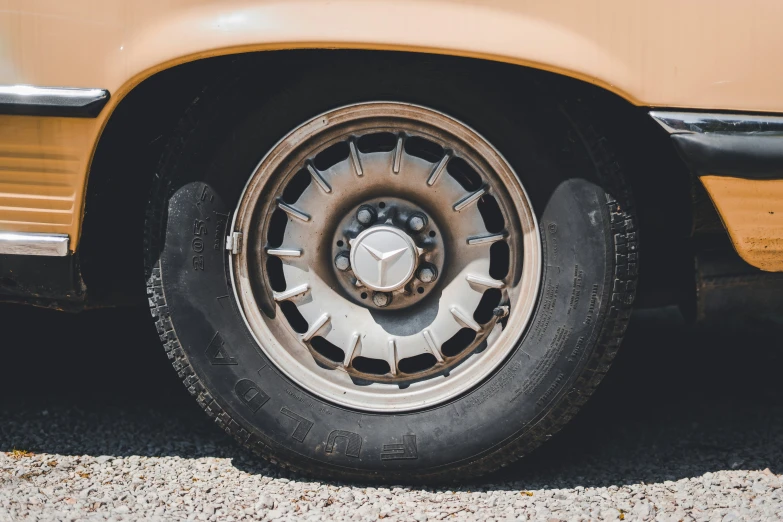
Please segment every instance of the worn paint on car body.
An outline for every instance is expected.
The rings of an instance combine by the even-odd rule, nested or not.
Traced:
[[[766,271],[783,271],[783,180],[753,180],[730,177],[706,175],[700,178],[716,206],[729,233],[735,248],[742,258],[750,264]]]

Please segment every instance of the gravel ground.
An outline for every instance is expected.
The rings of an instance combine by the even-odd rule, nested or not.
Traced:
[[[783,508],[783,382],[780,378],[779,330],[768,326],[761,336],[745,330],[698,332],[683,328],[671,314],[637,315],[627,342],[606,382],[574,422],[533,455],[482,481],[433,488],[324,482],[280,471],[246,454],[206,420],[173,374],[155,341],[142,310],[104,311],[74,316],[0,307],[4,319],[16,325],[0,367],[0,520],[186,519],[205,520],[508,520],[782,520]],[[64,345],[54,333],[79,341]]]

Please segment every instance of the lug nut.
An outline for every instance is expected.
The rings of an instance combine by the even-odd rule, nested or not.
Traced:
[[[435,268],[429,265],[428,265],[421,268],[418,273],[418,279],[425,283],[430,283],[434,281],[437,276],[437,272]]]
[[[350,263],[349,256],[345,253],[341,253],[336,256],[334,263],[337,269],[341,271],[347,271],[350,267]]]
[[[375,292],[372,299],[374,304],[379,307],[384,307],[389,305],[391,301],[391,295],[387,293],[383,292]]]
[[[426,217],[420,214],[415,214],[408,219],[408,225],[409,229],[415,232],[419,232],[426,226],[427,222]]]
[[[375,211],[372,207],[362,206],[357,213],[357,220],[363,225],[369,225],[373,223],[377,219],[377,215]]]

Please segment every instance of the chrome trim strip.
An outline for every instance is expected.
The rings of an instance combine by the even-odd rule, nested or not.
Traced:
[[[9,97],[18,97],[15,99],[31,99],[34,97],[39,97],[83,98],[94,101],[105,95],[106,91],[102,89],[62,88],[38,87],[27,85],[16,85],[12,86],[0,86],[0,100],[4,101]]]
[[[736,114],[660,111],[655,110],[648,112],[650,116],[670,134],[696,134],[715,133],[738,134],[783,134],[783,116],[750,115]]]
[[[10,232],[0,232],[0,254],[11,255],[30,255],[39,256],[62,257],[66,256],[69,251],[69,236],[66,234],[53,234]]]
[[[0,85],[0,114],[77,117],[96,117],[111,96],[108,90],[96,88],[78,88],[40,87],[28,85]]]

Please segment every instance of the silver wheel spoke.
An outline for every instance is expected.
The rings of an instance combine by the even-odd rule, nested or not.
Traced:
[[[387,361],[389,365],[391,375],[397,375],[397,349],[396,340],[393,338],[388,340],[388,357]]]
[[[457,321],[463,326],[471,329],[479,333],[482,329],[481,325],[479,324],[471,317],[465,312],[457,306],[453,306],[449,309],[451,313]]]
[[[445,170],[450,159],[451,159],[451,155],[448,152],[439,162],[435,167],[427,180],[427,185],[431,186],[435,184]]]
[[[280,257],[298,257],[302,256],[302,250],[298,249],[282,248],[269,248],[265,250],[268,255]]]
[[[349,344],[348,348],[345,352],[346,355],[343,362],[343,367],[349,367],[359,346],[361,338],[361,334],[357,333],[354,333]]]
[[[439,347],[434,340],[430,331],[426,329],[422,332],[422,336],[423,336],[427,345],[428,350],[436,359],[439,363],[443,363],[444,360]]]
[[[273,295],[275,301],[282,301],[287,300],[305,293],[309,291],[309,284],[303,284],[298,286],[282,292],[274,292]]]
[[[486,188],[482,187],[482,188],[470,194],[456,203],[453,207],[454,212],[458,212],[464,209],[470,205],[478,201],[478,199],[486,193]]]
[[[278,203],[278,207],[292,217],[300,220],[304,222],[309,222],[311,218],[309,215],[296,208],[292,206],[287,204],[281,200]]]
[[[394,174],[399,174],[401,166],[402,160],[403,151],[404,143],[404,139],[402,135],[397,138],[397,143],[394,152],[393,170]]]
[[[319,171],[310,163],[308,163],[307,168],[312,178],[319,187],[327,194],[332,192],[332,188],[327,182]]]
[[[302,341],[310,341],[330,320],[330,316],[327,312],[318,318],[315,323],[311,325],[307,332],[302,335]]]
[[[485,235],[480,235],[474,236],[467,238],[467,245],[480,245],[485,244],[492,243],[504,240],[506,236],[505,234],[489,234]]]
[[[466,280],[474,285],[481,287],[501,289],[505,287],[505,283],[502,281],[481,276],[473,274],[466,275]]]
[[[363,172],[362,167],[357,148],[353,139],[349,140],[349,146],[351,159],[356,175],[360,177],[363,176]]]

